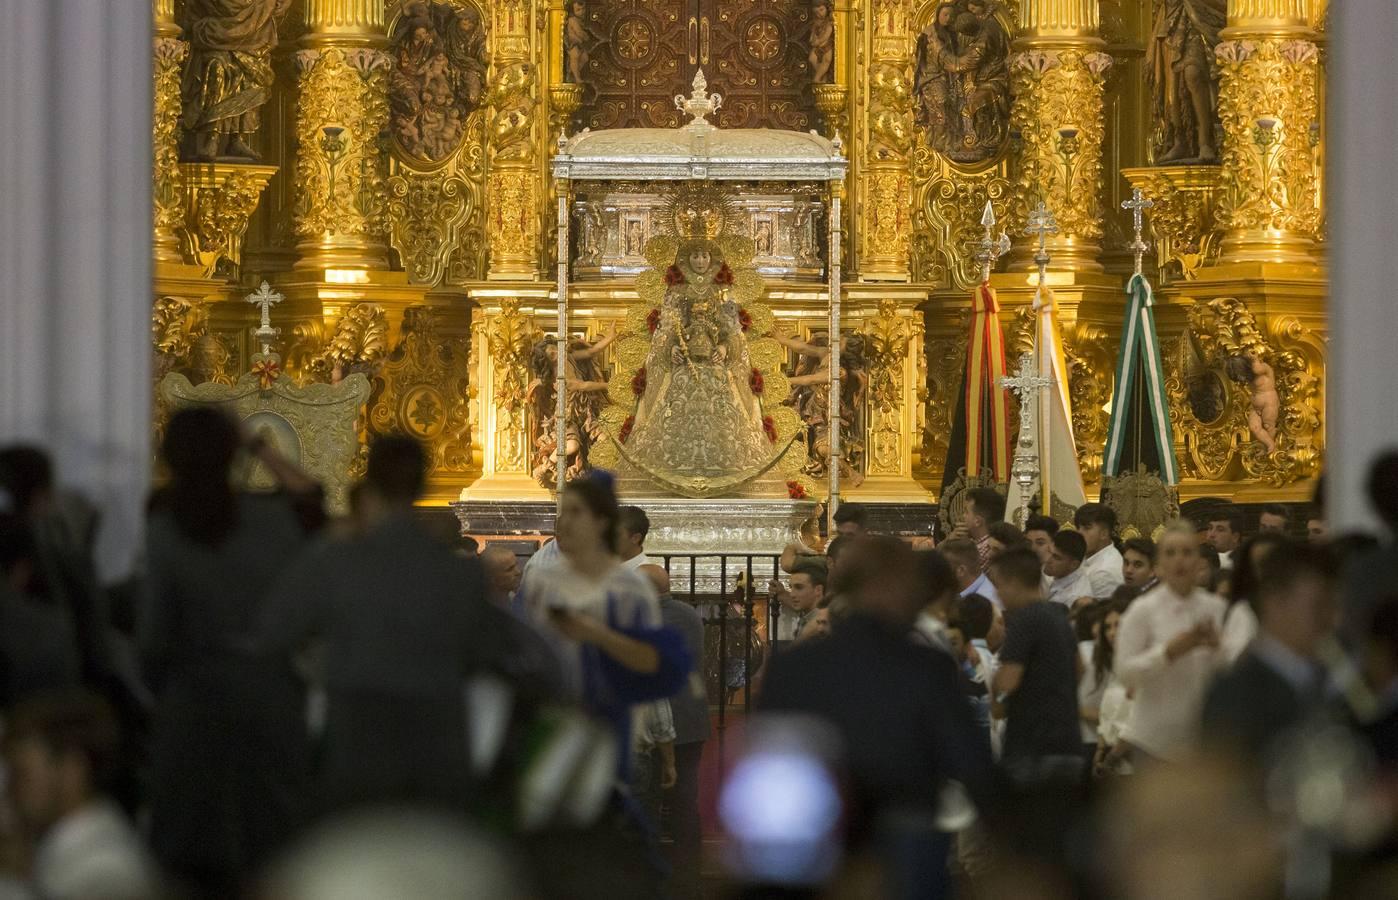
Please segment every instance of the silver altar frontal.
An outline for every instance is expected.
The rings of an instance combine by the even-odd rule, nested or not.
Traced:
[[[772,129],[719,129],[707,120],[722,104],[722,97],[709,94],[702,71],[696,74],[690,97],[676,96],[676,105],[690,117],[689,123],[677,129],[613,129],[561,137],[551,170],[557,181],[557,297],[555,396],[557,407],[557,490],[562,492],[567,469],[565,397],[568,389],[566,367],[570,290],[573,282],[632,275],[645,265],[642,248],[676,209],[665,209],[663,196],[680,182],[743,184],[743,198],[726,220],[759,249],[753,262],[758,271],[815,281],[824,275],[829,324],[830,420],[838,420],[841,274],[840,208],[847,165],[839,143],[816,134]],[[658,487],[654,490],[624,490],[623,500],[643,506],[653,520],[648,552],[778,553],[816,512],[816,502],[808,498],[681,497]],[[833,516],[839,501],[839,429],[831,429],[828,515]],[[705,586],[717,587],[717,572],[703,572]],[[818,241],[828,249],[822,262]]]

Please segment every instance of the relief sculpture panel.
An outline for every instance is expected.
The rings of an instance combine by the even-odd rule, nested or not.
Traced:
[[[390,128],[399,147],[410,157],[436,162],[447,158],[459,147],[466,132],[467,117],[481,106],[485,93],[487,64],[486,35],[480,11],[471,5],[415,0],[406,4],[393,29],[390,48],[394,63],[390,86]]]
[[[989,0],[959,0],[940,3],[918,37],[915,82],[915,121],[924,129],[927,145],[957,164],[978,164],[998,155],[1008,134],[1010,106],[1009,35],[1004,23],[995,14],[997,4]]]

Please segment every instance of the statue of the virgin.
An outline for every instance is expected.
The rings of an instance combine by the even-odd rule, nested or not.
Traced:
[[[680,241],[674,262],[664,273],[665,289],[644,367],[637,373],[635,386],[640,395],[623,448],[628,460],[661,483],[701,484],[711,482],[735,486],[759,476],[781,456],[787,442],[779,443],[769,417],[764,417],[740,310],[730,291],[735,279],[718,242],[701,237]]]

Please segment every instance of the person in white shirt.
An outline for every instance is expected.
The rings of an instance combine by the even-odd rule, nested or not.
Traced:
[[[825,564],[821,557],[800,557],[792,566],[789,585],[781,600],[783,608],[777,627],[777,640],[782,642],[793,641],[800,637],[806,624],[824,598],[827,584],[827,572]]]
[[[7,723],[5,755],[15,812],[36,843],[31,874],[33,893],[48,900],[142,900],[159,894],[157,871],[133,826],[105,793],[105,786],[115,773],[119,750],[119,729],[114,715],[106,703],[95,697],[79,693],[38,698],[19,707]]]
[[[1156,554],[1156,546],[1150,538],[1136,537],[1124,541],[1120,549],[1123,561],[1122,574],[1125,585],[1134,589],[1138,595],[1155,586],[1158,582],[1155,572]]]
[[[1080,600],[1093,598],[1093,592],[1088,576],[1082,565],[1086,552],[1086,545],[1082,535],[1074,531],[1061,531],[1053,537],[1049,560],[1043,566],[1044,573],[1052,578],[1046,599],[1064,606],[1071,611]]]
[[[1083,569],[1093,588],[1092,596],[1096,599],[1108,599],[1114,590],[1124,582],[1122,556],[1113,543],[1113,534],[1117,525],[1116,512],[1107,506],[1099,503],[1087,503],[1077,509],[1074,518],[1074,526],[1086,541],[1086,554],[1083,561]]]
[[[1031,513],[1025,525],[1024,536],[1040,560],[1041,566],[1046,565],[1052,550],[1053,537],[1060,529],[1059,523],[1051,517]],[[1048,595],[1053,577],[1045,573],[1041,584],[1044,594]]]
[[[1231,503],[1220,508],[1209,516],[1206,539],[1219,553],[1220,567],[1224,570],[1231,570],[1234,565],[1234,553],[1241,544],[1244,518],[1242,511]]]
[[[1125,759],[1130,749],[1124,738],[1125,727],[1129,722],[1133,704],[1132,697],[1115,673],[1115,655],[1121,617],[1132,601],[1127,599],[1114,600],[1099,628],[1093,654],[1091,671],[1096,682],[1102,685],[1096,730],[1097,747],[1094,758],[1094,773],[1100,777],[1110,774],[1126,774],[1130,772],[1130,763]]]
[[[632,505],[624,505],[619,508],[620,513],[618,545],[617,552],[625,568],[635,570],[654,561],[645,555],[644,544],[648,534],[650,524],[647,514],[639,507]]]
[[[1283,534],[1262,533],[1243,543],[1236,554],[1236,562],[1228,593],[1228,606],[1221,635],[1221,647],[1226,662],[1231,665],[1239,658],[1258,633],[1259,623],[1254,607],[1262,567],[1270,556],[1280,547],[1286,546],[1287,540]]]
[[[1188,755],[1197,743],[1199,718],[1205,693],[1222,661],[1218,640],[1226,605],[1220,598],[1196,586],[1199,550],[1193,527],[1183,521],[1170,524],[1159,545],[1157,567],[1162,583],[1136,600],[1121,619],[1114,672],[1127,690],[1134,690],[1135,707],[1124,738],[1144,757],[1176,762]]]
[[[952,538],[942,543],[936,550],[944,555],[951,565],[957,581],[959,596],[965,597],[971,594],[979,594],[987,598],[998,608],[1000,604],[999,596],[989,578],[981,569],[979,551],[973,540],[962,538]]]

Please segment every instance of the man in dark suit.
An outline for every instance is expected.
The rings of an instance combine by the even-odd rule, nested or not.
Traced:
[[[915,642],[909,637],[924,598],[918,584],[915,554],[904,541],[886,535],[862,538],[842,552],[835,592],[850,601],[854,609],[824,639],[799,643],[773,659],[759,702],[762,711],[806,713],[829,722],[842,739],[850,805],[847,818],[852,849],[868,849],[880,830],[894,821],[928,821],[935,818],[946,782],[956,780],[978,797],[989,775],[989,752],[958,683],[956,665],[947,653]],[[930,828],[917,838],[928,845],[924,860],[935,860],[935,872],[893,874],[897,882],[924,876],[944,884],[946,846]]]
[[[364,532],[347,540],[325,543],[305,554],[274,590],[263,636],[274,651],[295,652],[317,637],[323,642],[323,677],[327,700],[322,780],[327,804],[337,806],[366,802],[430,803],[457,806],[467,799],[470,780],[463,687],[469,676],[494,666],[499,649],[510,645],[507,614],[489,602],[482,566],[475,557],[461,556],[429,535],[414,518],[413,503],[422,490],[426,464],[421,446],[407,437],[391,436],[379,439],[370,449],[366,479]]]
[[[1311,714],[1318,712],[1325,700],[1326,678],[1318,655],[1323,642],[1335,633],[1339,609],[1335,589],[1335,576],[1330,557],[1324,550],[1310,546],[1294,546],[1270,555],[1259,576],[1255,603],[1260,632],[1229,671],[1220,676],[1208,691],[1203,711],[1203,737],[1207,744],[1239,755],[1248,762],[1260,762],[1279,740]]]

